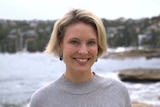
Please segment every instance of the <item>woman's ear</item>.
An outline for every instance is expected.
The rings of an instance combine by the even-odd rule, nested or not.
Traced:
[[[61,51],[63,48],[63,42],[61,42],[63,41],[59,42],[59,47]]]
[[[64,60],[63,59],[63,50],[62,52],[63,48],[63,43],[61,42],[59,42],[59,53],[60,51],[59,56],[60,61]]]

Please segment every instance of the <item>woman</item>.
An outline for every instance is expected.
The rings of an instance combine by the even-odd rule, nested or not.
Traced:
[[[106,53],[106,36],[105,29],[101,20],[101,19],[96,16],[92,13],[86,10],[78,9],[73,9],[67,13],[60,19],[55,23],[53,31],[49,42],[46,48],[46,52],[50,54],[54,54],[64,61],[66,65],[66,70],[62,76],[57,80],[42,88],[35,92],[32,97],[30,104],[30,107],[131,107],[130,103],[130,99],[126,87],[121,83],[112,79],[102,77],[91,71],[92,66],[99,56],[100,57],[103,53]]]

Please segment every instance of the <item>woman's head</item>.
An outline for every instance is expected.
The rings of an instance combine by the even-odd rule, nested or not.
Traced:
[[[90,12],[86,10],[78,9],[73,9],[67,13],[60,19],[55,23],[51,37],[45,51],[50,54],[54,54],[56,56],[60,56],[61,52],[60,44],[63,40],[67,27],[73,24],[79,23],[81,22],[85,24],[91,25],[94,29],[97,34],[98,50],[98,57],[102,55],[102,54],[106,52],[107,45],[106,40],[106,34],[105,29],[102,22],[100,18],[97,17],[97,16]]]

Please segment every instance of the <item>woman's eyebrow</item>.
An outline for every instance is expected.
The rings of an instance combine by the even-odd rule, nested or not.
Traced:
[[[87,40],[89,41],[97,41],[97,39],[93,38],[91,39]]]

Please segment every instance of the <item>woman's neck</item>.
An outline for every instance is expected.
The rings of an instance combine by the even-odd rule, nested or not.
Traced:
[[[90,80],[94,77],[94,73],[90,72],[92,71],[86,72],[76,72],[78,71],[74,72],[67,71],[64,73],[64,77],[73,82],[85,82]]]

